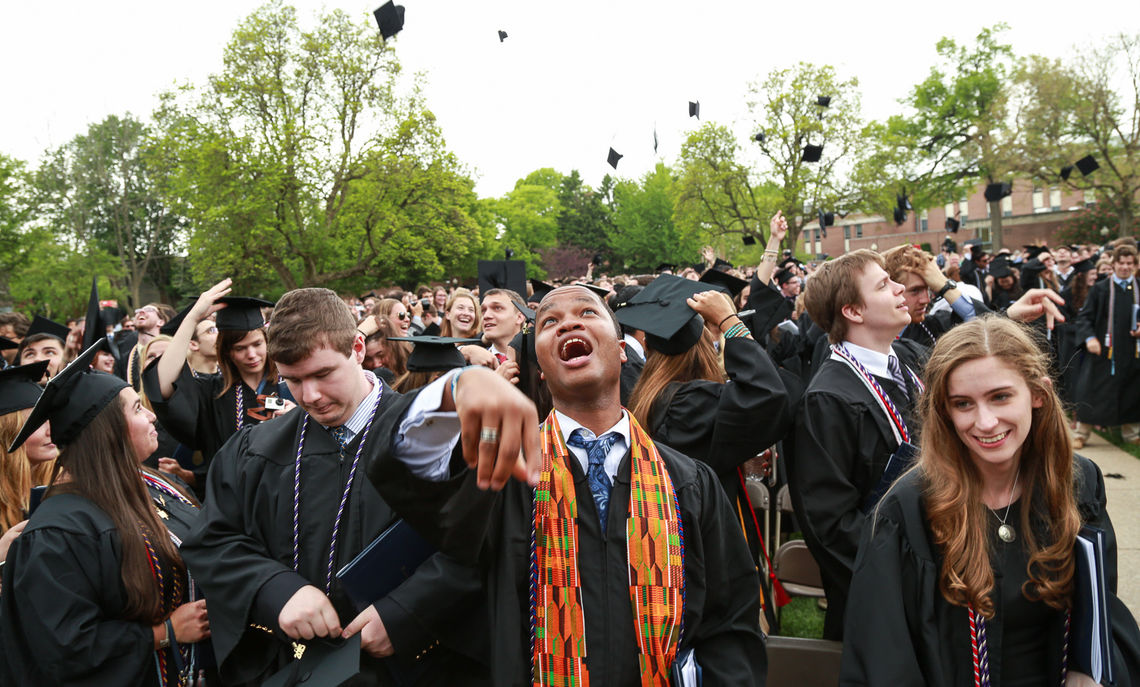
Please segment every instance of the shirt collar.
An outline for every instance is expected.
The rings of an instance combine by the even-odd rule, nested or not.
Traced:
[[[1130,276],[1128,279],[1121,279],[1113,275],[1114,282],[1123,288],[1131,284],[1134,278]]]
[[[897,357],[892,354],[886,354],[856,345],[850,342],[844,342],[844,346],[859,363],[871,374],[878,377],[888,378],[892,378],[888,363],[889,357]]]
[[[610,449],[606,459],[604,469],[612,481],[615,477],[622,459],[631,445],[630,423],[627,411],[623,408],[621,419],[613,426],[602,434],[616,433],[618,438]],[[562,438],[565,443],[574,431],[581,428],[583,433],[583,439],[589,441],[598,438],[591,431],[560,411],[554,410],[562,434]],[[588,471],[588,457],[586,451],[567,446],[569,451],[578,461],[583,472]]]
[[[362,370],[371,387],[370,391],[357,407],[351,417],[343,425],[347,431],[347,441],[351,441],[356,435],[363,431],[375,404],[381,392],[381,386],[373,372],[366,370]]]
[[[631,349],[638,354],[641,358],[645,359],[645,353],[644,349],[638,340],[634,337],[626,333],[623,337],[627,347]]]

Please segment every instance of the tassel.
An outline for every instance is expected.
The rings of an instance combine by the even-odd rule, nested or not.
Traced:
[[[742,470],[738,465],[737,471],[745,501],[748,505],[753,520],[756,533],[766,564],[769,578],[772,583],[774,600],[777,608],[781,608],[790,603],[791,599],[787,592],[774,574],[771,561],[766,550],[765,540],[761,532],[754,508],[748,495]]]

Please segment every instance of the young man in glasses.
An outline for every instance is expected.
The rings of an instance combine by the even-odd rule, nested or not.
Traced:
[[[218,331],[215,321],[211,318],[200,321],[196,326],[188,347],[187,362],[191,369],[200,374],[215,374],[219,372],[219,367],[217,353],[217,344]]]

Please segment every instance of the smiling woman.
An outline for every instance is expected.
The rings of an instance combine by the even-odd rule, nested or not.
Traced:
[[[1052,685],[1068,674],[1071,684],[1092,684],[1075,672],[1067,648],[1087,638],[1072,637],[1068,611],[1074,607],[1075,536],[1083,524],[1102,529],[1106,536],[1105,560],[1116,674],[1137,676],[1140,658],[1133,653],[1140,634],[1128,609],[1115,598],[1115,538],[1105,505],[1103,477],[1095,464],[1071,452],[1063,409],[1050,381],[1048,360],[1027,329],[998,316],[986,316],[956,327],[939,339],[926,366],[927,387],[921,401],[923,428],[920,460],[886,494],[864,531],[849,596],[841,683],[957,685],[999,673],[1001,685]],[[989,659],[972,649],[985,642]]]

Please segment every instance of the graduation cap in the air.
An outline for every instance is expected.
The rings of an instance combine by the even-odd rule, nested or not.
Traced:
[[[716,285],[662,274],[615,313],[619,322],[631,328],[646,332],[646,343],[656,351],[669,355],[677,355],[685,352],[698,342],[703,330],[703,319],[686,302],[688,298],[712,288],[722,291],[727,291]]]
[[[535,303],[540,302],[545,296],[556,288],[556,286],[541,280],[533,278],[529,280],[533,292],[527,302]]]
[[[1098,169],[1099,169],[1099,164],[1094,156],[1090,154],[1082,158],[1075,163],[1076,168],[1081,172],[1082,176],[1087,176]]]
[[[700,118],[700,105],[699,101],[689,101],[688,108],[689,116],[692,117]]]
[[[507,32],[502,30],[498,30],[498,36],[501,43],[505,41],[505,40],[508,36]]]
[[[825,108],[829,106],[831,100],[830,96],[818,96],[816,101],[816,105],[822,108]]]
[[[479,260],[478,265],[478,285],[481,298],[490,290],[496,288],[508,289],[515,292],[525,300],[526,296],[526,262],[521,260]]]
[[[825,212],[821,209],[817,210],[819,222],[823,238],[827,237],[826,227],[834,225],[834,212]]]
[[[618,163],[623,156],[611,147],[610,146],[607,158],[607,162],[613,169],[617,170]]]
[[[250,331],[259,329],[266,324],[260,309],[267,307],[274,307],[274,303],[259,298],[247,297],[228,296],[218,298],[216,302],[226,304],[226,307],[218,311],[216,315],[216,326],[219,331]]]
[[[404,25],[405,13],[405,7],[401,5],[396,5],[390,0],[374,11],[374,15],[384,40],[388,40],[401,31]]]
[[[752,140],[762,144],[765,140],[765,133],[761,131],[757,133],[752,136]]]
[[[49,381],[21,429],[8,450],[13,451],[21,445],[45,422],[50,421],[53,439],[57,445],[64,446],[72,442],[89,423],[128,385],[125,381],[116,376],[90,369],[96,353],[107,348],[110,343],[104,338],[86,350]]]
[[[717,257],[714,262],[711,268],[713,270],[717,270],[724,271],[729,270],[734,268],[734,265],[730,262],[721,258]]]
[[[755,237],[747,233],[743,233],[741,239],[743,244],[747,246],[755,245],[757,242]]]
[[[803,149],[801,160],[802,162],[813,163],[818,162],[821,158],[823,149],[822,145],[807,144]]]
[[[62,342],[66,342],[70,329],[65,325],[56,322],[38,315],[36,315],[31,323],[25,336],[27,338],[37,334],[47,334],[56,337]]]
[[[414,346],[406,364],[408,371],[445,371],[467,365],[465,360],[457,345],[480,344],[482,339],[476,338],[464,338],[433,336],[410,336],[408,337],[389,337],[388,341],[404,341],[411,342]]]
[[[193,301],[179,312],[176,316],[162,326],[159,330],[161,334],[173,337],[195,304]]]
[[[37,383],[43,378],[49,364],[48,360],[42,360],[31,364],[11,367],[0,371],[0,416],[21,410],[31,408],[35,405],[44,389]]]
[[[984,195],[985,199],[990,202],[996,202],[1012,194],[1012,184],[1009,182],[999,182],[986,185]]]
[[[953,233],[957,233],[960,227],[960,223],[958,219],[948,217],[946,220],[945,227],[947,231]]]
[[[296,685],[300,687],[332,685],[339,685],[360,673],[361,641],[362,634],[359,633],[342,642],[319,638],[308,641],[300,658],[293,661],[298,665],[289,664],[263,682],[263,687],[284,687],[288,685]]]
[[[1067,181],[1070,177],[1073,169],[1074,169],[1074,165],[1066,165],[1061,168],[1060,172],[1060,176],[1061,180]]]
[[[740,294],[743,289],[748,286],[748,282],[732,275],[724,271],[718,270],[715,267],[706,271],[701,277],[699,281],[704,283],[722,288],[728,292],[734,297]]]

